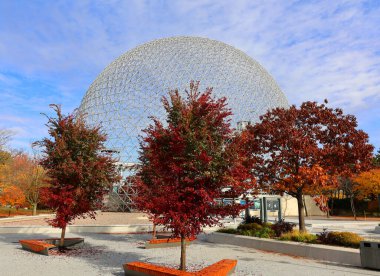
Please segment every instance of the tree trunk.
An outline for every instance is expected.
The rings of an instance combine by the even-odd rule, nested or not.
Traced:
[[[245,211],[245,220],[246,222],[249,221],[250,217],[250,212],[249,208],[246,208]]]
[[[184,235],[181,235],[181,253],[180,266],[180,270],[185,271],[186,271],[186,240]]]
[[[37,204],[32,204],[33,208],[33,210],[32,215],[35,216],[37,215]]]
[[[60,240],[60,244],[59,246],[61,250],[64,246],[64,242],[66,229],[66,226],[62,228],[61,236]]]
[[[156,225],[157,224],[153,223],[152,238],[153,240],[156,239]]]
[[[357,220],[355,207],[354,204],[354,198],[352,195],[350,198],[350,202],[353,215],[355,220]]]
[[[308,212],[306,204],[305,197],[303,194],[302,199],[303,197],[303,203],[305,212],[305,216],[308,217],[308,215],[309,217]]]
[[[329,213],[330,215],[334,215],[333,211],[334,205],[334,199],[332,196],[331,201],[331,208]]]
[[[246,206],[244,215],[245,219],[245,223],[246,222],[250,219],[251,215],[250,217],[250,212],[248,203],[249,201],[247,197],[244,198],[244,199]]]
[[[297,199],[298,207],[299,225],[299,230],[300,232],[304,232],[306,231],[305,224],[304,207],[304,205],[302,191],[298,191],[300,192],[297,192]]]

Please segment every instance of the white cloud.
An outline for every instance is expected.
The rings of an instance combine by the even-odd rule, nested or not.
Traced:
[[[377,1],[209,1],[117,1],[97,2],[85,1],[63,2],[44,2],[38,5],[33,4],[25,5],[20,17],[8,15],[8,20],[0,28],[0,70],[12,71],[49,82],[57,88],[57,94],[51,96],[53,101],[58,99],[73,106],[78,103],[87,88],[98,73],[115,58],[133,47],[156,38],[177,35],[198,35],[223,41],[242,50],[257,60],[273,75],[288,97],[291,103],[299,103],[306,100],[322,100],[327,97],[332,105],[342,107],[345,111],[356,114],[371,135],[377,135],[380,127],[380,78],[380,6]],[[370,118],[378,118],[374,124],[366,124]],[[378,138],[373,137],[379,147]],[[39,109],[38,98],[35,103]]]

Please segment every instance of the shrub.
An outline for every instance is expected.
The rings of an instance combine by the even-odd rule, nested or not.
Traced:
[[[238,233],[241,235],[248,236],[255,236],[256,231],[254,230],[242,230]]]
[[[275,224],[271,225],[271,228],[274,232],[276,236],[276,237],[280,237],[281,235],[292,231],[295,224],[293,223],[286,222],[283,220],[276,222]]]
[[[237,228],[238,230],[242,230],[242,231],[246,230],[250,230],[257,231],[263,228],[263,226],[257,223],[251,223],[247,224],[240,224]]]
[[[269,222],[263,222],[262,225],[263,227],[267,227],[271,228],[273,224]]]
[[[308,243],[315,243],[317,239],[317,236],[313,234],[311,234],[307,232],[300,232],[297,230],[292,230],[294,231],[283,234],[278,238],[281,240],[292,241]]]
[[[239,234],[239,231],[237,229],[231,228],[225,228],[221,229],[218,229],[217,232],[231,234]]]
[[[263,224],[262,220],[258,217],[254,216],[249,216],[245,218],[244,223],[244,224],[248,224],[255,223],[262,225]]]
[[[275,234],[271,227],[266,224],[262,225],[255,223],[251,223],[249,224],[240,224],[237,229],[241,232],[239,233],[246,236],[250,236],[264,238],[269,238],[274,236]]]
[[[273,230],[269,227],[263,227],[263,228],[255,233],[257,235],[255,235],[256,237],[265,238],[270,238],[275,236],[275,234]]]
[[[334,245],[351,247],[355,248],[359,248],[360,244],[360,242],[364,239],[358,235],[358,234],[350,232],[323,232],[317,235],[319,243]]]
[[[270,238],[274,236],[274,231],[269,228],[263,228],[259,230],[241,230],[240,233],[241,235],[248,236],[263,238]]]

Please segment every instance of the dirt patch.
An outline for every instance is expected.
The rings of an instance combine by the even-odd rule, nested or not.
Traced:
[[[102,254],[104,250],[104,247],[97,246],[99,247],[86,247],[68,248],[61,250],[57,248],[56,248],[49,250],[49,255],[52,256],[59,256],[78,257],[91,257],[97,255]]]

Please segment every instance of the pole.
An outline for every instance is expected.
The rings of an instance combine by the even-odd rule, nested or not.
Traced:
[[[263,198],[258,199],[260,200],[260,217],[261,221],[264,221],[264,217],[263,202]]]
[[[281,198],[278,198],[278,220],[279,222],[282,221],[282,209],[281,202]]]
[[[267,198],[265,197],[263,197],[263,208],[264,218],[264,222],[268,222],[267,211]]]

